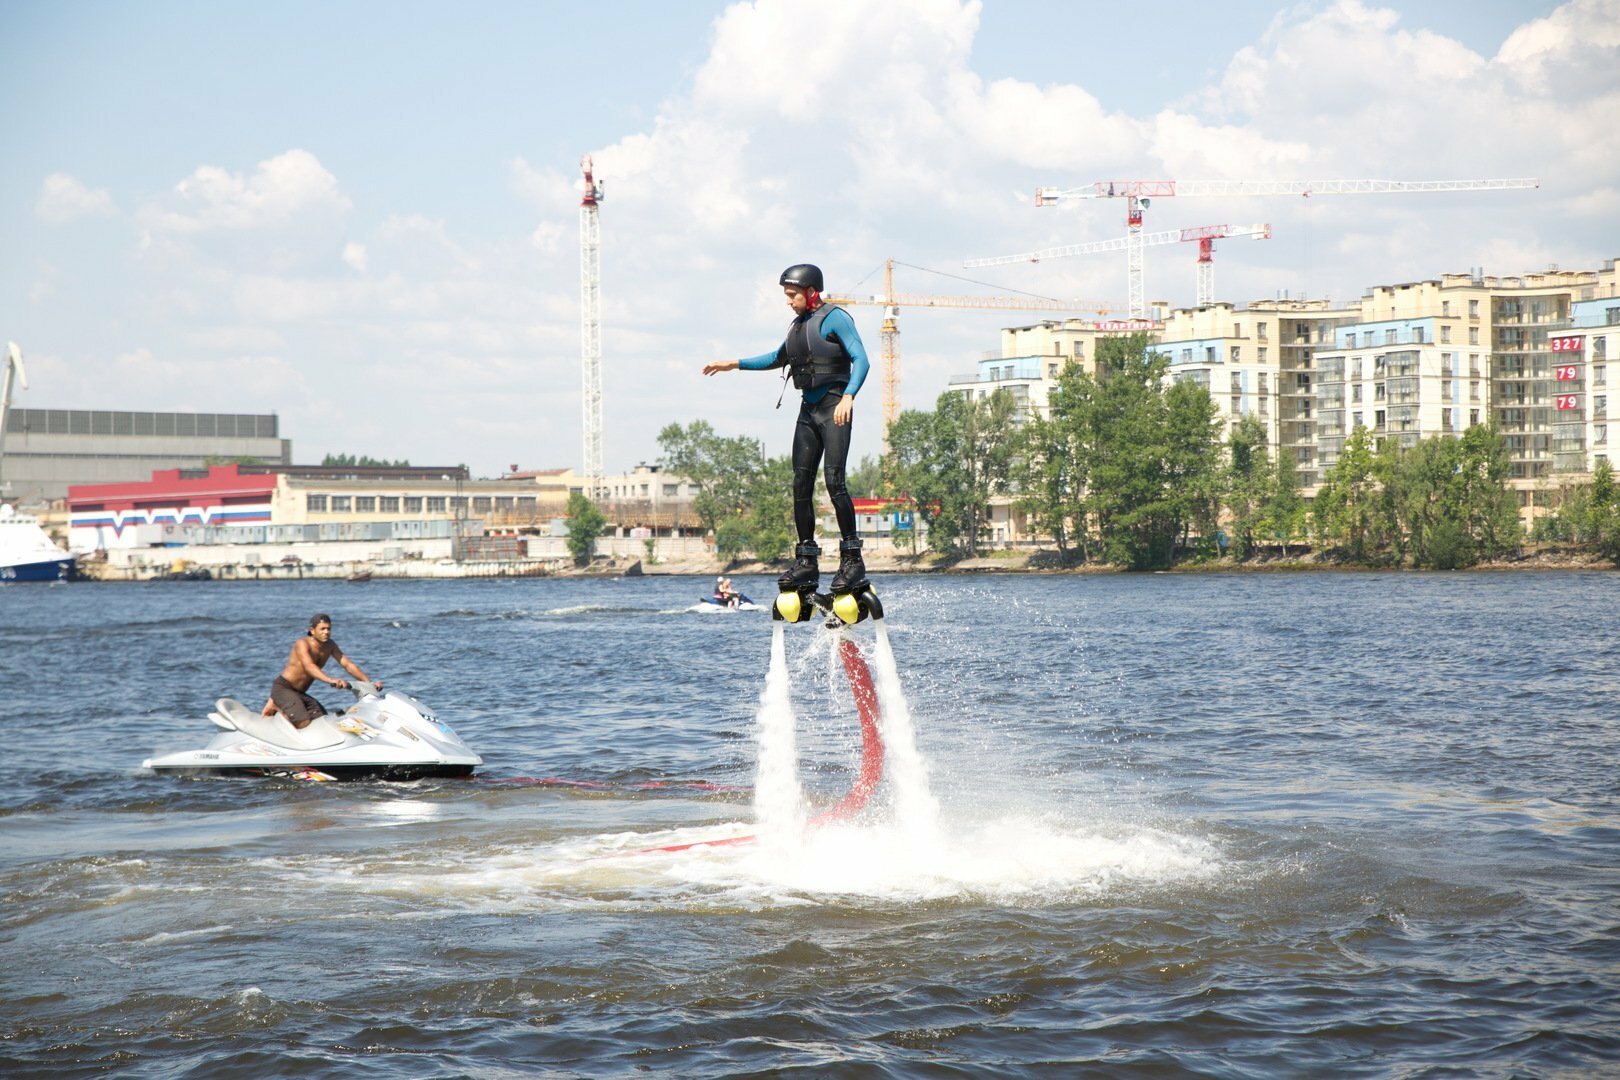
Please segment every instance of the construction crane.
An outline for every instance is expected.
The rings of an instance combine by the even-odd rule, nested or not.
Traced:
[[[22,389],[28,389],[28,384],[19,346],[13,342],[8,342],[4,357],[0,359],[0,464],[3,464],[4,440],[11,400],[14,378],[21,383]],[[0,496],[6,491],[2,469],[0,469]]]
[[[581,159],[584,192],[580,206],[581,263],[582,397],[584,458],[583,467],[586,494],[594,500],[602,495],[603,473],[600,296],[600,228],[599,205],[604,196],[603,186],[594,179],[592,158],[588,155]]]
[[[986,310],[1015,310],[1061,312],[1090,312],[1105,314],[1118,308],[1118,302],[1064,301],[1028,296],[987,296],[896,293],[893,285],[894,258],[885,260],[883,294],[869,296],[827,295],[824,300],[833,304],[879,306],[885,309],[881,331],[881,360],[883,369],[882,420],[883,448],[887,451],[889,429],[900,410],[900,364],[898,319],[900,307],[920,307]]]
[[[1256,240],[1271,238],[1271,226],[1267,223],[1246,225],[1214,225],[1144,234],[1139,241],[1143,247],[1185,242],[1198,242],[1197,303],[1199,307],[1209,306],[1214,300],[1213,252],[1215,239],[1247,236]],[[968,260],[963,263],[964,267],[983,267],[1124,250],[1128,250],[1131,240],[1129,236],[1110,240],[1063,246],[1017,255]]]
[[[1034,193],[1037,207],[1073,199],[1124,198],[1127,202],[1127,270],[1130,315],[1140,318],[1146,309],[1142,277],[1142,218],[1152,198],[1181,197],[1234,197],[1239,196],[1372,194],[1518,190],[1539,188],[1539,181],[1533,178],[1509,179],[1416,181],[1380,180],[1177,181],[1152,180],[1102,181],[1074,188],[1038,187]]]

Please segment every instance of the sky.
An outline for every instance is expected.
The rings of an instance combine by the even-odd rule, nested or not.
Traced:
[[[1156,5],[958,0],[535,3],[283,2],[269,5],[1,0],[0,338],[22,345],[31,382],[18,407],[275,412],[300,464],[337,452],[471,467],[476,475],[582,465],[578,159],[590,153],[601,182],[604,455],[610,473],[657,461],[661,428],[701,420],[785,455],[795,414],[772,373],[699,374],[705,361],[764,353],[780,342],[789,318],[776,278],[789,263],[819,263],[831,291],[878,292],[885,258],[897,259],[897,292],[1126,299],[1122,253],[968,270],[962,261],[1124,235],[1123,202],[1103,199],[1035,208],[1032,189],[1112,179],[1540,179],[1536,191],[1372,196],[1153,200],[1148,230],[1267,221],[1273,238],[1217,245],[1216,298],[1239,303],[1285,296],[1353,302],[1371,287],[1481,268],[1490,275],[1595,267],[1620,254],[1620,0],[1164,1]],[[948,381],[1000,347],[999,327],[1034,321],[1029,314],[901,309],[901,405],[930,409]],[[1148,248],[1146,295],[1187,307],[1195,301],[1194,247]],[[875,368],[857,403],[852,460],[879,452],[881,377]],[[880,311],[853,310],[876,366]]]

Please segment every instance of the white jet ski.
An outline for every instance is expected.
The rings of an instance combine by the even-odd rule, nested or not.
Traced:
[[[395,780],[466,776],[484,762],[431,709],[413,697],[392,689],[381,695],[370,682],[350,682],[357,702],[345,710],[315,718],[303,729],[296,728],[280,713],[268,717],[232,698],[220,698],[208,718],[222,730],[202,749],[177,752],[147,759],[142,766],[160,773],[206,772],[313,780],[382,779]]]

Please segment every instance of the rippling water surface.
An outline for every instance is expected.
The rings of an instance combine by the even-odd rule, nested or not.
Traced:
[[[1620,574],[903,577],[881,583],[893,648],[938,820],[929,830],[901,826],[888,782],[863,817],[780,844],[644,850],[751,830],[758,711],[771,638],[765,613],[691,613],[707,579],[0,586],[0,713],[10,751],[0,784],[0,1071],[15,1074],[453,1076],[555,1075],[1056,1076],[1579,1076],[1620,1073],[1620,831],[1615,730],[1620,671]],[[143,757],[206,742],[214,697],[260,704],[290,645],[314,610],[333,614],[336,639],[371,673],[431,703],[488,762],[473,780],[340,784],[162,778],[140,770]],[[826,631],[803,625],[788,632],[800,774],[812,811],[850,787],[861,743],[854,709]]]

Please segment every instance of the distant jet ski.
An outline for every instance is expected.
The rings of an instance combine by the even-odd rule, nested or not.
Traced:
[[[295,728],[282,714],[266,717],[233,698],[220,698],[208,718],[221,730],[203,749],[183,751],[147,759],[142,766],[160,773],[208,773],[265,776],[315,781],[361,779],[409,780],[427,777],[455,777],[469,775],[484,762],[427,705],[395,689],[381,695],[369,682],[351,682],[357,702],[346,710],[314,718],[304,729]]]
[[[700,602],[689,610],[702,612],[725,611],[758,611],[764,608],[756,604],[745,595],[740,593],[733,593],[728,597],[714,596],[701,598]]]

